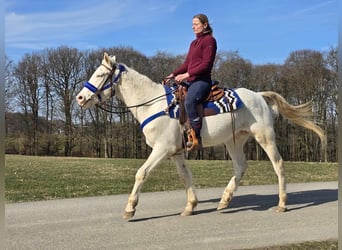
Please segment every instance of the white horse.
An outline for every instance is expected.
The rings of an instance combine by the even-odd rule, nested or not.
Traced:
[[[125,103],[139,123],[143,125],[143,131],[147,143],[153,150],[145,162],[139,169],[135,176],[135,182],[122,218],[128,219],[134,216],[141,188],[152,170],[162,161],[169,158],[175,163],[186,190],[187,198],[187,203],[181,215],[192,215],[198,201],[192,181],[192,174],[185,162],[183,142],[183,134],[178,120],[170,117],[164,111],[167,107],[167,101],[163,85],[154,82],[147,77],[130,68],[123,64],[117,63],[115,57],[110,57],[105,52],[102,63],[96,70],[75,99],[81,107],[87,108],[111,98],[115,90],[116,96]],[[274,116],[279,113],[294,123],[315,132],[324,143],[325,135],[321,128],[309,119],[312,115],[310,103],[292,107],[282,96],[274,92],[256,92],[243,88],[239,88],[235,90],[242,100],[243,107],[231,113],[226,113],[204,117],[201,132],[203,148],[221,144],[225,145],[232,160],[234,168],[234,175],[227,184],[217,208],[219,210],[226,208],[231,200],[236,189],[246,169],[247,164],[243,150],[243,147],[249,136],[253,136],[267,154],[272,163],[274,170],[278,177],[279,189],[279,200],[277,211],[282,212],[286,211],[286,203],[287,199],[283,160],[278,151],[275,140],[274,123]]]

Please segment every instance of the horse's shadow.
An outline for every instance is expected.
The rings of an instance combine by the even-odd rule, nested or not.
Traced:
[[[287,205],[289,206],[296,205],[291,208],[288,208],[287,211],[292,211],[300,209],[307,207],[316,206],[333,201],[337,201],[338,197],[338,189],[323,189],[321,190],[316,190],[296,192],[288,193]],[[276,194],[269,195],[251,194],[246,195],[234,196],[227,209],[222,210],[222,213],[234,213],[247,210],[262,211],[268,210],[272,208],[276,207],[278,200],[278,195]],[[217,203],[221,200],[218,198],[216,199],[203,200],[199,203],[206,203],[208,202]],[[205,213],[209,211],[203,210],[204,211],[199,210],[196,214]],[[215,207],[214,211],[217,209]]]
[[[313,206],[317,206],[326,203],[332,202],[338,200],[338,189],[323,189],[321,190],[317,190],[296,192],[288,193],[287,205],[291,206],[296,205],[291,208],[286,209],[288,212]],[[220,212],[229,214],[247,210],[262,211],[268,210],[276,206],[278,201],[278,194],[267,195],[253,194],[249,194],[247,195],[240,195],[234,196],[228,207]],[[130,220],[130,222],[138,222],[147,220],[165,218],[179,215],[179,213],[173,213],[175,214],[162,215],[158,216],[135,219]],[[207,209],[195,210],[194,215],[210,213],[217,211],[216,207]],[[221,198],[213,198],[215,199],[201,200],[200,199],[199,203],[214,203],[216,206],[219,202]]]

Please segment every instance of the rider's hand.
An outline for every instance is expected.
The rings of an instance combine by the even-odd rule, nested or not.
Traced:
[[[175,81],[178,83],[180,83],[184,81],[186,81],[186,79],[190,76],[188,72],[185,73],[181,74],[180,74],[175,77]]]
[[[167,83],[174,77],[173,73],[172,73],[166,77],[162,80],[162,84],[166,84]]]

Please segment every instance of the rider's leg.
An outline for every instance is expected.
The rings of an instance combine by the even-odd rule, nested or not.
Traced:
[[[193,138],[200,144],[201,144],[200,129],[201,131],[202,123],[202,118],[200,114],[198,114],[197,108],[197,104],[202,103],[203,103],[206,98],[208,97],[211,87],[210,83],[203,81],[196,81],[192,83],[188,89],[188,91],[187,95],[185,99],[185,108],[189,118],[190,124],[192,128],[194,131],[194,135],[191,137],[195,136],[197,138]]]

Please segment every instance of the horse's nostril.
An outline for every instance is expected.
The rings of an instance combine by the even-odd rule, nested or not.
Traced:
[[[76,98],[79,100],[82,100],[83,98],[84,97],[80,95]]]

